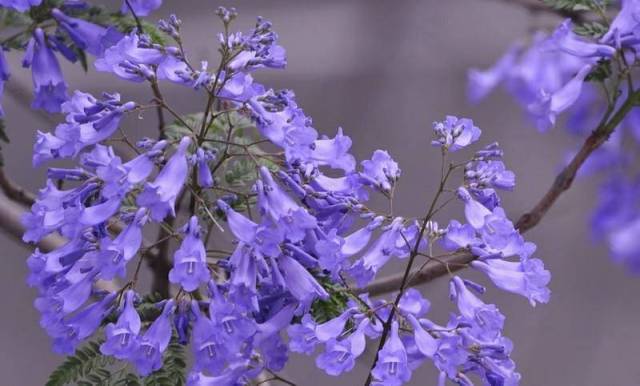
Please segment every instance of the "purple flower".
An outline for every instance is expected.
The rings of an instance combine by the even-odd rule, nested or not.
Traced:
[[[209,287],[211,295],[211,300],[209,306],[209,313],[212,321],[215,324],[218,336],[226,346],[228,350],[233,351],[239,350],[246,340],[253,336],[256,331],[256,324],[252,317],[246,313],[243,306],[229,300],[224,297],[213,282],[209,282]]]
[[[413,288],[409,288],[411,289],[406,290],[400,299],[398,307],[402,312],[414,315],[419,317],[427,313],[430,307],[430,304],[428,300],[424,299],[420,292]]]
[[[116,323],[109,323],[105,328],[105,334],[106,340],[100,347],[100,351],[106,355],[110,355],[122,360],[129,359],[136,350],[138,341],[138,336],[141,326],[141,320],[134,306],[134,300],[135,294],[131,289],[125,293],[125,304]]]
[[[236,56],[228,65],[229,69],[236,71],[252,71],[259,68],[268,68],[281,69],[286,66],[286,52],[284,48],[276,44],[278,38],[277,34],[273,31],[271,22],[258,18],[256,25],[249,35],[245,37],[239,36],[242,45],[243,51]]]
[[[635,272],[640,272],[640,263],[639,259],[640,253],[640,218],[637,218],[622,226],[612,229],[609,233],[607,239],[609,247],[614,259],[619,262],[625,263],[629,268]]]
[[[406,317],[409,323],[413,328],[414,332],[413,337],[413,341],[416,347],[417,351],[421,354],[426,357],[433,358],[434,354],[438,351],[439,345],[439,341],[423,328],[419,321],[414,314],[407,314]]]
[[[309,272],[296,260],[286,255],[281,255],[278,260],[278,265],[283,277],[282,276],[283,283],[293,297],[299,300],[302,305],[306,308],[310,306],[312,302],[318,298],[324,299],[328,299],[329,295],[325,290]]]
[[[600,186],[599,193],[599,203],[592,215],[592,233],[595,238],[599,239],[603,239],[610,231],[624,228],[631,222],[640,216],[640,209],[637,205],[637,198],[640,193],[640,186],[639,181],[620,175],[613,173],[611,177]]]
[[[327,238],[318,240],[315,245],[315,251],[319,257],[318,262],[322,268],[330,271],[335,274],[342,270],[347,262],[347,258],[359,253],[368,244],[374,230],[378,228],[383,222],[383,218],[378,216],[365,226],[358,230],[343,238],[337,235],[335,229],[328,233]]]
[[[155,320],[144,334],[140,337],[137,349],[132,353],[130,358],[139,373],[144,376],[148,375],[162,366],[162,355],[168,346],[171,338],[172,330],[170,318],[175,310],[175,302],[171,299],[166,302],[160,316]]]
[[[9,79],[10,75],[10,71],[9,66],[4,53],[4,49],[0,46],[0,117],[4,117],[4,112],[1,104],[3,92],[4,83]]]
[[[613,44],[617,47],[622,46],[627,40],[631,40],[632,44],[637,42],[636,32],[637,28],[640,23],[637,16],[640,11],[640,2],[636,0],[622,0],[620,11],[612,22],[610,23],[608,32],[600,39],[601,42],[606,43]]]
[[[143,192],[137,198],[138,205],[148,207],[151,212],[151,218],[156,221],[161,221],[169,214],[175,217],[175,202],[186,181],[189,168],[187,157],[188,148],[191,142],[190,137],[184,137],[180,142],[175,153],[169,160],[153,182],[147,183]]]
[[[37,109],[43,109],[51,113],[56,113],[61,111],[60,105],[67,99],[67,86],[65,82],[58,62],[52,50],[47,43],[47,39],[42,29],[38,28],[34,31],[30,45],[34,46],[31,53],[28,49],[25,53],[25,67],[32,66],[32,77],[35,96],[32,104],[32,108]]]
[[[547,130],[555,125],[557,115],[564,111],[573,105],[579,97],[582,90],[582,87],[585,79],[592,69],[592,65],[588,64],[583,66],[571,80],[555,92],[550,93],[543,89],[541,89],[538,100],[529,107],[530,112],[535,116],[538,128],[541,132]]]
[[[34,148],[33,164],[36,166],[53,159],[74,157],[85,148],[96,144],[110,137],[117,129],[121,119],[125,112],[129,111],[135,107],[134,102],[121,103],[119,94],[110,95],[104,94],[104,100],[98,100],[89,94],[76,91],[70,99],[61,105],[62,112],[66,114],[66,122],[59,124],[55,129],[54,134],[38,132]]]
[[[286,90],[279,91],[267,90],[261,94],[251,97],[247,102],[252,112],[253,117],[261,134],[275,144],[283,148],[288,161],[293,162],[297,160],[308,161],[311,155],[318,134],[311,126],[311,121],[297,105],[293,92]],[[345,145],[350,145],[346,137],[336,143],[343,145],[341,150],[345,150]]]
[[[380,268],[385,265],[388,260],[394,255],[398,256],[402,254],[397,247],[398,240],[402,240],[400,233],[402,229],[403,218],[395,218],[385,231],[364,254],[361,258],[356,261],[349,270],[350,275],[356,280],[358,287],[362,287],[372,280]]]
[[[110,47],[105,50],[103,56],[95,61],[95,68],[99,71],[111,72],[123,79],[137,82],[141,82],[149,76],[153,76],[153,70],[148,66],[160,64],[165,58],[165,54],[159,50],[143,46],[136,31],[133,32],[119,40],[118,43]]]
[[[42,0],[0,0],[0,7],[5,7],[12,8],[19,12],[25,12],[31,7],[40,5],[42,2]]]
[[[206,262],[206,252],[204,244],[200,236],[200,229],[197,216],[192,216],[189,222],[183,229],[185,236],[180,247],[174,254],[174,263],[173,267],[169,273],[169,281],[175,284],[180,284],[185,291],[190,292],[195,290],[203,283],[207,282],[210,277],[209,271]]]
[[[479,230],[480,236],[485,245],[476,247],[483,250],[479,255],[484,256],[499,254],[504,257],[508,257],[516,255],[526,258],[530,255],[529,249],[534,244],[526,243],[523,238],[515,228],[513,224],[506,216],[502,208],[496,207],[493,212],[485,217],[483,227]],[[476,249],[471,249],[477,254]]]
[[[124,15],[131,11],[129,5],[131,6],[133,13],[137,16],[144,17],[150,15],[154,11],[159,8],[162,4],[162,0],[124,0],[121,7],[121,11]]]
[[[566,19],[563,23],[559,25],[550,38],[551,45],[558,49],[576,57],[595,58],[610,58],[616,53],[616,49],[608,45],[599,44],[588,41],[580,37],[573,32],[572,27],[573,27],[571,19]]]
[[[465,166],[464,178],[465,184],[473,195],[484,205],[490,209],[492,209],[500,204],[500,200],[494,189],[511,190],[515,187],[515,173],[507,169],[503,162],[499,160],[480,160],[469,163]]]
[[[215,158],[213,153],[206,151],[199,147],[196,152],[196,159],[198,178],[198,183],[200,187],[205,188],[209,188],[213,187],[214,183],[213,177],[211,173],[211,169],[209,167],[208,162],[213,160]]]
[[[199,372],[189,374],[186,385],[189,386],[239,386],[244,382],[239,379],[246,373],[246,368],[244,367],[231,367],[219,376],[208,376]]]
[[[317,166],[321,166],[325,165],[337,169],[341,169],[345,172],[348,173],[353,171],[355,167],[355,158],[350,154],[348,152],[351,147],[352,143],[351,139],[347,136],[344,136],[342,132],[342,128],[339,128],[337,134],[333,139],[325,138],[321,138],[315,141],[312,146],[313,150],[309,156],[310,160]]]
[[[66,31],[77,46],[95,56],[99,57],[103,54],[105,49],[109,48],[124,36],[113,27],[107,28],[98,25],[81,19],[71,17],[66,15],[58,9],[53,9],[52,14],[61,27]]]
[[[328,375],[337,376],[345,372],[352,370],[355,365],[355,361],[364,351],[366,347],[365,331],[369,326],[370,320],[365,317],[360,322],[356,330],[346,337],[340,340],[333,338],[326,343],[325,351],[316,358],[316,364],[318,368],[323,369]]]
[[[121,277],[125,277],[126,271],[126,265],[135,255],[138,251],[142,243],[142,228],[146,221],[146,210],[143,208],[139,208],[130,224],[113,240],[106,238],[101,242],[101,246],[99,254],[99,259],[102,263],[100,270],[100,276],[106,280],[110,280],[117,276]]]
[[[318,339],[322,342],[326,342],[332,339],[339,337],[342,333],[348,320],[349,320],[355,311],[352,309],[348,309],[335,318],[315,326],[315,333]]]
[[[485,304],[467,288],[467,284],[463,280],[456,276],[450,283],[452,299],[456,301],[460,314],[473,325],[473,328],[479,330],[475,335],[486,340],[492,340],[497,338],[501,332],[503,327],[505,318],[493,304]]]
[[[77,345],[83,340],[95,333],[102,321],[108,314],[115,299],[116,294],[108,294],[101,301],[91,304],[69,318],[61,321],[61,325],[56,336],[54,338],[54,350],[59,353],[68,354],[73,353]]]
[[[509,71],[513,68],[522,50],[522,44],[513,44],[506,52],[492,67],[484,71],[476,69],[470,69],[468,72],[468,86],[467,90],[468,98],[474,103],[479,101],[487,95],[501,82],[509,75]]]
[[[269,216],[274,221],[284,227],[288,239],[293,242],[299,241],[304,237],[307,230],[315,228],[317,225],[316,219],[303,208],[298,205],[289,195],[285,193],[279,185],[274,181],[270,171],[264,166],[260,168],[260,180],[256,182],[256,188],[258,192],[258,203],[262,212]]]
[[[305,314],[302,318],[300,324],[293,324],[288,327],[287,331],[289,338],[289,349],[294,352],[310,355],[314,352],[315,348],[319,341],[316,335],[315,329],[317,325],[310,314]]]
[[[444,235],[440,241],[440,243],[445,250],[454,251],[460,248],[466,248],[477,243],[476,233],[473,227],[468,224],[462,224],[456,220],[451,220],[445,231]]]
[[[380,150],[376,150],[373,154],[370,160],[362,161],[363,171],[360,175],[364,181],[364,182],[373,186],[385,193],[389,194],[392,190],[401,173],[397,163],[390,156],[387,151]]]
[[[516,293],[528,298],[530,303],[534,305],[538,302],[547,303],[550,296],[550,291],[547,287],[551,277],[549,271],[545,270],[542,261],[538,259],[529,259],[519,262],[510,262],[499,259],[490,259],[485,261],[477,260],[471,263],[473,267],[486,274],[496,286],[506,291]]]
[[[460,187],[457,191],[457,195],[464,203],[464,210],[467,221],[472,227],[476,229],[480,229],[484,226],[485,222],[485,218],[492,213],[492,212],[483,205],[477,201],[472,198],[467,189]]]
[[[473,124],[472,119],[462,118],[458,118],[454,116],[447,116],[443,122],[434,122],[433,127],[436,139],[432,141],[432,146],[441,147],[449,151],[454,152],[471,144],[478,140],[481,134],[481,130]]]
[[[408,366],[406,350],[399,336],[399,329],[398,322],[394,320],[392,324],[388,339],[385,343],[383,347],[378,353],[378,359],[371,373],[378,381],[385,385],[394,386],[399,386],[408,381],[411,377],[411,372]]]
[[[194,369],[198,371],[207,371],[216,374],[220,373],[231,354],[218,335],[216,326],[209,318],[201,313],[200,307],[196,301],[192,301],[192,311],[195,316],[192,333],[192,341],[191,345],[195,359]]]

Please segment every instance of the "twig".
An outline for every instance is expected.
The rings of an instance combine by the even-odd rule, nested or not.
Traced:
[[[415,243],[412,247],[408,245],[411,249],[408,262],[404,272],[400,280],[399,290],[392,307],[386,320],[383,325],[383,329],[378,347],[375,357],[364,385],[368,386],[373,382],[372,372],[378,361],[379,355],[385,344],[392,325],[397,307],[403,295],[405,289],[408,288],[409,279],[417,275],[412,272],[412,267],[415,260],[419,253],[419,248],[428,225],[434,214],[435,209],[440,197],[444,190],[448,179],[454,169],[453,165],[450,165],[445,173],[445,166],[447,161],[446,152],[443,148],[442,153],[442,161],[440,181],[438,190],[430,204],[424,219],[422,221]]]
[[[560,172],[547,192],[534,208],[520,217],[516,223],[516,228],[523,234],[537,225],[563,192],[569,189],[580,168],[591,154],[604,143],[626,115],[633,107],[640,94],[636,92],[631,94],[609,121],[603,123],[587,137],[581,148],[568,165]],[[446,265],[435,262],[427,264],[423,269],[414,271],[413,276],[406,286],[414,286],[431,281],[452,271],[458,270],[475,259],[475,256],[467,252],[462,252],[443,261],[450,263],[449,270]],[[378,295],[399,290],[404,275],[397,274],[392,276],[379,279],[359,291],[361,293],[368,293],[372,295]]]
[[[131,14],[135,21],[136,25],[138,29],[138,33],[141,34],[143,33],[143,27],[141,21],[135,12],[129,0],[125,0],[125,2]]]
[[[532,210],[522,215],[516,223],[516,227],[523,233],[536,226],[562,193],[570,188],[574,180],[579,169],[591,154],[605,142],[606,142],[612,133],[629,111],[633,108],[638,96],[637,92],[631,94],[613,117],[606,123],[600,126],[589,135],[578,152],[567,166],[558,174],[549,190]]]

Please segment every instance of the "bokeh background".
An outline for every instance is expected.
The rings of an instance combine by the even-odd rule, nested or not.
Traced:
[[[578,144],[559,129],[541,135],[525,123],[518,108],[506,94],[498,92],[476,107],[468,104],[465,98],[465,72],[471,66],[486,67],[493,63],[513,39],[525,36],[533,28],[551,26],[560,20],[548,15],[533,15],[506,1],[484,0],[327,0],[321,1],[265,0],[258,1],[166,0],[157,17],[175,12],[183,19],[186,44],[192,60],[215,59],[218,22],[213,12],[218,5],[236,6],[241,15],[235,27],[248,30],[257,14],[272,20],[289,55],[287,71],[271,71],[258,74],[259,80],[278,88],[291,88],[319,131],[333,136],[338,125],[354,140],[354,154],[362,160],[378,148],[388,149],[403,169],[395,206],[398,215],[421,216],[436,186],[439,164],[438,153],[429,146],[432,122],[450,114],[470,117],[483,129],[482,145],[498,140],[505,149],[507,163],[519,176],[515,191],[504,195],[505,207],[514,219],[534,204],[550,184],[566,152]],[[640,347],[638,299],[640,277],[633,277],[611,262],[604,247],[593,242],[587,224],[595,198],[594,181],[579,180],[527,237],[539,245],[537,254],[553,273],[551,303],[532,308],[525,299],[489,288],[486,299],[496,304],[507,317],[505,332],[515,343],[514,358],[523,377],[522,385],[640,385]],[[0,385],[42,385],[62,358],[51,353],[49,340],[38,324],[38,315],[32,306],[35,293],[25,285],[27,249],[0,234],[3,262],[0,271],[0,292],[2,296]],[[31,169],[31,147],[36,129],[50,130],[52,122],[29,109],[30,75],[18,67],[20,57],[10,54],[14,73],[4,100],[10,144],[3,149],[7,169],[16,181],[34,191],[43,184],[44,171]],[[284,374],[299,385],[361,385],[373,358],[370,351],[350,374],[335,379],[314,367],[312,359],[294,355]],[[77,65],[63,67],[71,88],[92,92],[119,91],[129,98],[143,102],[152,98],[147,89],[118,81],[109,75],[84,74]],[[451,306],[447,299],[447,280],[443,278],[419,288],[433,303],[431,318],[444,323]],[[176,109],[184,113],[201,111],[204,101],[191,92],[167,86],[165,94]],[[125,128],[134,137],[153,130],[154,114],[150,111],[143,116],[127,121]],[[413,374],[411,385],[436,385],[436,373],[429,363]],[[454,206],[439,218],[445,223],[451,215],[462,219],[461,209]],[[385,272],[400,269],[395,264]],[[104,3],[120,6],[117,1]]]

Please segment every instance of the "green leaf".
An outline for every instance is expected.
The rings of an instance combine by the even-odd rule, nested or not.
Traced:
[[[321,285],[325,288],[330,295],[328,299],[324,300],[318,299],[312,305],[311,310],[311,314],[317,323],[323,323],[338,316],[346,309],[348,298],[345,292],[341,291],[339,287],[329,281],[327,277],[322,276],[316,278]]]
[[[144,379],[144,385],[147,386],[182,386],[185,384],[186,364],[184,347],[177,342],[177,336],[174,335],[164,355],[163,364],[161,368]]]
[[[605,9],[612,2],[609,0],[542,0],[545,4],[555,9],[562,10],[579,12],[580,11],[594,11],[599,9]]]
[[[611,62],[608,60],[600,60],[597,64],[591,71],[585,80],[592,82],[602,82],[610,77],[612,73]]]
[[[87,343],[84,347],[77,349],[75,355],[67,357],[51,374],[45,386],[61,386],[71,384],[77,385],[86,384],[93,385],[86,380],[93,381],[97,379],[101,382],[105,379],[104,374],[108,373],[110,378],[110,373],[104,368],[116,361],[109,357],[102,356],[99,348],[101,343],[94,341]]]
[[[118,14],[112,14],[110,20],[110,24],[117,26],[118,29],[126,33],[129,33],[138,27],[134,18],[126,14],[116,13]],[[158,29],[155,25],[144,20],[140,20],[144,33],[150,36],[153,43],[165,45],[170,38],[168,35]]]
[[[574,26],[574,32],[579,35],[592,38],[599,38],[607,32],[608,28],[602,24],[598,22],[585,22]]]

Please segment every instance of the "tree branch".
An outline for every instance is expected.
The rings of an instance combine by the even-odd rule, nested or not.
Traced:
[[[536,226],[554,204],[563,192],[570,188],[580,168],[592,153],[602,145],[610,136],[626,115],[634,106],[640,94],[636,92],[631,94],[609,121],[603,123],[588,136],[580,149],[567,166],[558,174],[550,188],[534,208],[520,217],[514,226],[522,233],[524,233]],[[462,251],[440,261],[430,261],[421,268],[413,271],[412,276],[407,286],[413,286],[428,282],[446,274],[460,269],[477,258],[467,251]],[[373,296],[396,291],[400,288],[404,275],[399,273],[391,276],[382,278],[361,289],[357,289],[356,293],[368,293]]]
[[[27,206],[31,206],[35,202],[36,196],[31,192],[27,190],[13,181],[6,173],[4,167],[0,167],[0,188],[7,197],[12,200],[18,202]]]
[[[25,230],[24,226],[22,225],[21,218],[25,211],[24,208],[9,199],[5,196],[0,195],[0,230],[17,241],[22,245],[26,245],[22,240],[22,236]],[[43,252],[48,252],[61,247],[66,244],[66,240],[60,236],[54,234],[46,237],[39,242],[36,246]],[[96,288],[112,292],[119,289],[116,283],[99,280],[96,284]]]

